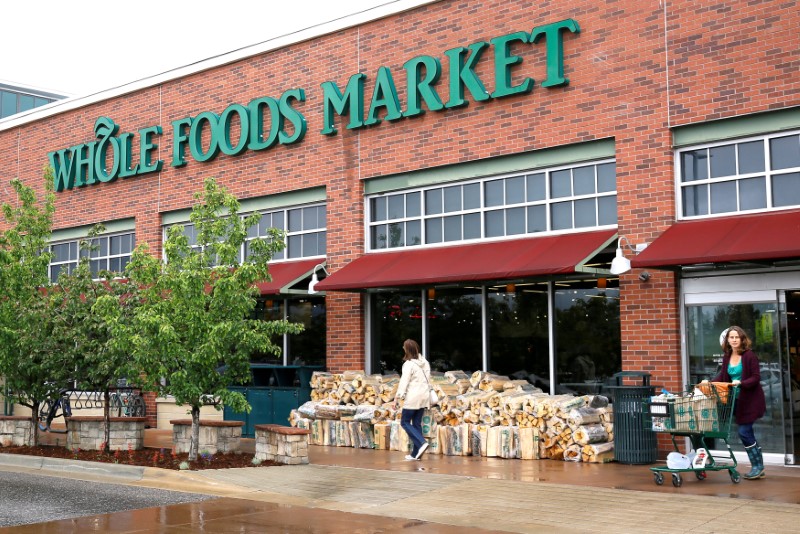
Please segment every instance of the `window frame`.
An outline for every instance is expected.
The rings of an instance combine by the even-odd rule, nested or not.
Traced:
[[[800,208],[800,203],[786,206],[775,206],[773,196],[773,177],[800,172],[800,166],[772,170],[771,139],[793,136],[800,136],[800,129],[791,129],[695,144],[676,147],[674,151],[674,178],[677,220],[696,220],[721,217],[773,212]],[[734,146],[735,174],[721,177],[711,177],[711,156],[706,158],[707,178],[683,182],[683,155],[687,153],[724,147]],[[761,141],[763,148],[763,171],[744,173],[739,173],[739,145]],[[766,203],[765,208],[742,209],[740,184],[744,181],[763,177]],[[712,184],[736,183],[736,210],[712,212],[713,206],[711,191]],[[702,185],[707,186],[706,213],[697,215],[686,215],[684,199],[684,191],[691,187]]]
[[[246,212],[239,212],[238,217],[244,218],[254,213],[274,217],[277,213],[282,217],[283,223],[282,229],[285,233],[285,248],[269,261],[276,262],[295,261],[305,259],[326,257],[327,251],[313,255],[303,256],[301,244],[301,256],[289,256],[289,242],[292,237],[301,237],[301,243],[304,236],[312,234],[324,234],[327,248],[327,202],[314,202],[307,204],[286,206],[266,209],[259,209]],[[295,210],[302,211],[309,208],[321,209],[325,217],[325,226],[310,228],[302,228],[296,231],[288,231],[289,212]],[[240,248],[239,255],[239,264],[246,259],[247,244],[253,240],[262,238],[259,231],[259,235],[253,236],[248,235]],[[162,239],[166,241],[168,230],[174,226],[193,227],[193,222],[188,221],[176,222],[162,226]],[[191,249],[201,249],[200,245],[194,244]]]
[[[618,187],[608,191],[599,191],[600,178],[596,168],[608,164],[616,164],[616,157],[605,157],[599,159],[483,176],[476,178],[437,183],[364,195],[364,239],[366,252],[384,252],[490,241],[495,241],[573,232],[587,231],[617,227],[618,219],[612,224],[600,224],[599,198],[618,198]],[[408,210],[400,217],[390,218],[389,199],[394,196],[403,195],[405,207],[410,193],[419,195],[419,215],[408,216]],[[589,167],[594,169],[594,193],[575,194],[573,187],[575,178],[572,171]],[[576,226],[575,209],[576,202],[594,199],[595,211],[595,225]],[[551,175],[560,171],[570,171],[570,195],[553,198],[551,188]],[[570,202],[570,227],[553,229],[552,205]],[[528,176],[544,175],[545,189],[543,199],[528,200]],[[545,206],[545,230],[537,231],[530,229],[528,211],[537,206]],[[486,190],[489,183],[501,180],[504,199],[501,204],[488,206]],[[509,233],[508,210],[524,209],[523,232]],[[487,236],[487,216],[502,211],[503,225],[502,235]],[[461,209],[446,211],[446,191],[454,187],[461,187]],[[509,179],[522,178],[524,199],[509,199],[505,197]],[[478,186],[479,204],[477,208],[464,208],[464,188],[474,184]],[[464,216],[479,214],[479,229],[477,237],[464,238],[465,225]],[[460,217],[461,239],[446,239],[446,221],[447,217]],[[419,221],[420,244],[407,244],[405,230],[411,221]],[[390,226],[394,224],[403,224],[403,245],[390,246]],[[442,209],[434,214],[428,211],[428,193],[440,190]],[[428,222],[439,219],[441,228],[441,239],[431,243],[428,234]],[[373,240],[373,228],[386,226],[385,244],[377,247]],[[384,198],[385,217],[379,220],[373,220],[373,203],[377,203]]]
[[[71,258],[66,261],[55,261],[52,258],[48,266],[48,278],[51,284],[57,284],[57,275],[54,281],[52,271],[53,266],[67,266],[68,272],[72,272],[79,264],[82,258],[88,258],[90,262],[105,260],[107,267],[112,259],[118,259],[127,257],[129,263],[136,245],[136,233],[134,229],[124,231],[105,233],[92,238],[86,236],[78,238],[56,240],[48,243],[48,249],[52,254],[54,246],[65,245],[69,246],[74,243],[76,248],[76,258]],[[93,251],[89,250],[82,251],[80,245],[81,241],[89,240],[94,241],[102,239],[107,240],[107,249],[106,253],[102,255],[92,256]],[[125,236],[130,236],[130,251],[126,253],[111,254],[111,239],[117,237],[122,237]],[[109,271],[121,275],[124,271]],[[93,278],[93,280],[101,280],[101,278]],[[113,278],[122,278],[122,276],[116,276]],[[100,269],[98,272],[105,270],[110,269]]]

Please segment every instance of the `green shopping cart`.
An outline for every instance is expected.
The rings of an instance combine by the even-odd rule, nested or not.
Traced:
[[[676,467],[665,466],[651,467],[656,485],[664,484],[665,473],[671,474],[673,486],[678,487],[682,485],[681,473],[694,473],[698,480],[706,480],[708,472],[728,470],[732,483],[739,483],[742,478],[736,469],[737,461],[728,441],[731,431],[734,408],[739,388],[735,386],[705,383],[701,385],[704,393],[698,394],[698,388],[689,388],[679,395],[663,395],[645,399],[644,424],[653,431],[670,434],[675,451],[680,453],[676,437],[689,437],[693,451],[706,451],[703,461],[694,461],[687,467]],[[721,440],[727,453],[716,444],[711,440]],[[716,445],[716,449],[712,452],[712,445]]]

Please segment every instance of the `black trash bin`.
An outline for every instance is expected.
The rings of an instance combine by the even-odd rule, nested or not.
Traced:
[[[613,402],[614,430],[614,456],[616,461],[625,464],[650,464],[657,462],[657,445],[656,434],[645,425],[645,400],[654,394],[654,387],[650,385],[650,374],[645,372],[626,371],[614,374],[611,386],[605,386],[610,392]]]

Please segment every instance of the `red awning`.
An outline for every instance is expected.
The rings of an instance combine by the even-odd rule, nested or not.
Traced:
[[[536,276],[575,273],[585,263],[616,238],[616,230],[599,231],[465,245],[447,246],[414,250],[408,249],[392,252],[366,254],[330,275],[316,286],[319,291],[354,290],[408,286],[425,286],[437,284],[517,279]]]
[[[650,246],[630,260],[633,267],[669,267],[709,263],[744,262],[800,258],[800,210],[781,212],[677,222],[667,229]]]
[[[285,262],[269,263],[269,272],[272,279],[270,282],[262,282],[257,284],[262,295],[281,293],[283,289],[290,287],[304,278],[311,275],[313,268],[319,264],[324,263],[324,259],[319,259]]]

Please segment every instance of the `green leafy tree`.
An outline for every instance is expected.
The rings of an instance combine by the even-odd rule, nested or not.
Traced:
[[[300,332],[303,326],[285,321],[263,321],[252,317],[257,295],[256,282],[269,280],[268,262],[274,254],[283,248],[283,234],[274,229],[267,238],[249,241],[247,258],[240,263],[240,254],[247,237],[247,229],[259,223],[260,215],[254,214],[243,218],[238,215],[239,202],[213,179],[207,179],[202,192],[195,195],[197,201],[189,218],[196,231],[196,240],[193,247],[180,226],[170,228],[164,246],[165,260],[154,257],[144,245],[138,246],[126,271],[131,281],[142,288],[141,300],[133,313],[133,320],[126,325],[122,314],[109,313],[106,318],[118,330],[117,340],[130,348],[151,386],[163,394],[173,395],[177,403],[191,407],[192,435],[189,456],[194,461],[198,454],[200,408],[205,405],[214,405],[219,410],[224,404],[237,411],[249,411],[250,407],[242,393],[229,390],[232,385],[248,382],[250,378],[249,359],[253,352],[279,354],[280,348],[272,342],[274,336]]]
[[[139,297],[138,287],[108,271],[92,272],[89,253],[96,248],[94,239],[105,230],[102,225],[96,225],[85,240],[80,241],[80,260],[73,272],[61,271],[57,285],[50,288],[48,301],[52,324],[51,343],[66,362],[77,390],[81,392],[102,392],[104,399],[104,443],[110,444],[110,391],[121,378],[137,378],[138,372],[125,345],[115,338],[112,326],[105,319],[111,308],[116,321],[130,323]]]
[[[17,203],[4,203],[2,207],[5,229],[0,236],[0,374],[4,379],[8,401],[31,408],[34,433],[34,444],[38,443],[37,419],[40,405],[54,387],[47,382],[62,384],[66,377],[63,355],[54,350],[52,334],[53,323],[49,308],[47,291],[50,256],[47,246],[51,232],[54,206],[52,170],[47,170],[44,177],[46,192],[41,204],[33,189],[23,184],[18,179],[12,180],[11,185],[16,195]]]

